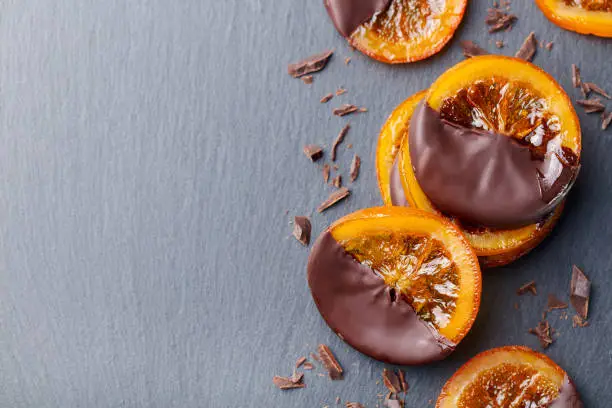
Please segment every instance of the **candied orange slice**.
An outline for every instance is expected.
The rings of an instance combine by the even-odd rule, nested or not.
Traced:
[[[461,21],[465,12],[467,0],[391,0],[390,4],[386,10],[376,14],[368,21],[357,28],[351,35],[349,39],[351,45],[370,57],[386,63],[401,63],[412,62],[424,59],[440,51],[450,40]]]
[[[583,34],[590,34],[603,37],[612,37],[612,2],[608,0],[536,0],[536,2],[547,18],[555,24],[563,28]]]
[[[483,408],[487,407],[510,408],[521,407],[542,408],[549,407],[553,401],[560,400],[567,402],[571,401],[580,405],[561,405],[565,406],[582,406],[573,384],[562,369],[549,358],[526,347],[516,346],[508,346],[486,351],[473,358],[460,368],[444,386],[436,404],[436,408]]]
[[[478,256],[483,267],[489,267],[505,265],[525,254],[539,244],[549,233],[557,221],[562,211],[562,205],[546,219],[539,223],[516,229],[507,230],[467,227],[463,227],[463,232]],[[416,106],[424,97],[427,91],[422,91],[408,98],[394,110],[382,128],[378,143],[376,158],[376,164],[379,188],[385,205],[391,206],[390,175],[392,167],[401,146],[407,145],[408,131],[411,116]],[[405,197],[410,206],[428,211],[440,215],[441,214],[430,201],[420,187],[413,172],[408,148],[406,146],[401,157],[403,164],[400,170]]]
[[[481,276],[477,257],[463,235],[452,223],[441,217],[420,210],[401,207],[381,207],[361,210],[337,221],[329,229],[335,240],[358,261],[370,268],[384,280],[385,284],[394,289],[398,296],[404,296],[421,320],[434,327],[440,335],[456,344],[466,335],[473,323],[479,308],[481,291]]]

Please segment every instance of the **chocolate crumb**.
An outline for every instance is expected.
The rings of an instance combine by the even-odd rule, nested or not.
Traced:
[[[353,144],[348,144],[347,147],[347,149],[352,149],[353,148]]]
[[[329,181],[331,168],[330,168],[329,164],[325,163],[322,170],[324,181],[327,184]]]
[[[334,164],[333,167],[334,170],[337,171],[339,170],[339,166],[336,164]]]
[[[320,146],[312,144],[308,145],[303,146],[303,151],[306,156],[313,162],[317,161],[319,159],[323,156],[323,150]]]
[[[333,143],[331,150],[331,161],[336,161],[337,149],[339,145],[344,139],[346,135],[350,129],[350,124],[346,124],[341,130]]]
[[[346,57],[344,61],[346,66],[347,65],[351,62],[351,57]]]
[[[310,357],[314,360],[318,362],[322,362],[321,361],[319,357],[316,353],[311,352],[310,355]]]
[[[365,406],[357,402],[346,402],[345,405],[346,408],[365,408]]]
[[[332,99],[334,95],[332,93],[328,93],[320,99],[320,103],[326,103]]]
[[[608,112],[606,115],[606,112],[602,112],[602,127],[601,125],[602,130],[606,130],[608,127],[612,122],[612,112]]]
[[[368,109],[364,107],[361,107],[357,110],[360,112],[364,112],[362,113],[367,112],[368,112]]]
[[[504,43],[502,40],[499,40],[495,42],[496,47],[499,49],[503,48],[505,44]]]
[[[586,82],[585,85],[587,85],[590,91],[592,91],[602,96],[607,99],[612,99],[612,97],[604,90],[596,84],[592,82]]]
[[[301,80],[306,84],[312,84],[313,82],[313,76],[311,75],[308,75],[301,77]]]
[[[472,41],[466,40],[460,42],[461,48],[462,46],[464,57],[468,58],[481,55],[485,55],[489,54],[487,51],[482,48]]]
[[[566,309],[568,306],[568,304],[560,300],[557,296],[553,294],[549,294],[548,297],[547,307],[548,311],[551,311],[555,309]]]
[[[577,313],[581,318],[586,320],[588,316],[589,302],[590,298],[591,282],[580,268],[573,264],[570,288],[570,301]]]
[[[305,362],[302,366],[303,369],[306,370],[310,370],[314,369],[314,365],[313,364],[309,362]]]
[[[351,104],[344,104],[339,107],[332,110],[333,115],[339,116],[341,117],[358,111],[360,109],[356,106]]]
[[[572,64],[572,83],[574,87],[574,88],[578,88],[580,85],[582,81],[581,82],[580,69],[574,64]]]
[[[293,236],[300,242],[305,246],[309,245],[311,233],[311,223],[308,217],[304,216],[295,216],[294,219],[294,223]]]
[[[337,97],[338,96],[339,96],[345,93],[347,93],[347,90],[341,87],[337,89],[335,93]]]
[[[390,392],[394,394],[398,394],[401,390],[401,386],[400,381],[396,373],[385,368],[384,367],[382,375],[383,382],[385,386]]]
[[[551,336],[550,326],[547,320],[542,320],[535,329],[529,329],[529,333],[537,336],[543,349],[547,348],[555,341]]]
[[[514,308],[515,310],[519,310],[519,305],[516,301],[514,304]]]
[[[537,41],[534,32],[531,32],[526,38],[520,48],[515,55],[515,57],[523,59],[527,61],[532,61],[536,53],[537,49]]]
[[[578,315],[574,315],[572,318],[572,324],[574,328],[579,327],[587,327],[589,324],[589,322],[585,320],[581,317]]]
[[[545,47],[548,51],[552,51],[554,44],[553,42],[548,42],[545,46]]]
[[[487,17],[485,18],[485,22],[489,27],[489,33],[492,33],[503,30],[510,30],[517,19],[517,15],[510,14],[503,11],[496,7],[490,9],[489,7]]]
[[[323,365],[328,372],[329,375],[332,380],[337,380],[342,379],[343,374],[343,370],[328,346],[324,344],[319,344],[318,349],[319,357]]]
[[[320,71],[325,68],[329,60],[333,54],[333,51],[329,50],[321,53],[316,54],[296,63],[289,64],[288,68],[288,72],[292,77],[297,78],[301,77],[308,74]]]
[[[307,358],[303,356],[299,358],[298,358],[295,365],[295,368],[298,368],[304,364],[307,360]]]
[[[332,182],[332,185],[337,188],[341,188],[342,186],[342,176],[338,174],[336,177],[335,176]]]
[[[599,98],[594,98],[596,99],[589,99],[577,100],[576,103],[581,106],[585,108],[586,109],[584,109],[586,113],[592,113],[601,112],[605,110],[605,104],[604,106]]]
[[[531,280],[533,281],[528,282],[520,287],[517,291],[517,295],[521,296],[522,295],[526,294],[527,292],[531,292],[534,296],[537,295],[537,290],[535,281]]]
[[[350,167],[350,178],[351,182],[353,182],[358,178],[360,169],[361,161],[360,157],[358,155],[354,155]]]
[[[294,376],[290,378],[289,377],[273,376],[273,382],[275,386],[282,390],[285,390],[299,388],[305,388],[305,384],[303,382],[303,374],[298,377]]]

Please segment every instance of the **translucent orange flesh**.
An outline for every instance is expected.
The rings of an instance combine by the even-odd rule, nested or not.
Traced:
[[[440,20],[436,19],[430,0],[393,0],[387,10],[372,17],[370,21],[365,23],[363,27],[385,41],[392,43],[400,43],[431,35],[433,31],[440,28],[441,24]]]
[[[554,148],[549,142],[558,137],[560,150],[556,151],[557,157],[564,165],[577,165],[578,157],[569,148],[560,146],[560,142],[562,130],[558,116],[551,113],[548,109],[546,99],[526,83],[509,81],[504,78],[492,77],[488,79],[475,81],[467,87],[461,89],[453,96],[445,98],[440,107],[440,115],[445,119],[464,126],[493,131],[513,137],[530,148],[533,156],[541,159],[545,158],[546,153]]]
[[[590,11],[599,11],[612,12],[612,0],[564,0],[565,5],[571,7],[575,7],[584,9]]]
[[[504,363],[482,372],[468,385],[464,389],[457,402],[457,408],[486,408],[490,407],[509,408],[521,407],[540,408],[548,407],[553,400],[559,396],[558,386],[548,378],[544,376],[537,370],[525,364],[512,364]]]
[[[459,284],[458,271],[441,242],[426,236],[413,235],[398,233],[385,233],[374,235],[357,237],[340,242],[343,247],[359,261],[372,269],[384,279],[386,284],[396,290],[397,296],[403,295],[413,307],[421,319],[432,324],[438,330],[446,327],[455,310]]]

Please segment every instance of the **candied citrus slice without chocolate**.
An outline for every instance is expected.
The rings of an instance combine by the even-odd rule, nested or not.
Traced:
[[[612,2],[608,0],[536,0],[536,2],[547,18],[555,24],[563,28],[583,34],[590,34],[603,37],[612,37]]]
[[[441,359],[448,355],[471,328],[479,307],[481,290],[481,278],[478,260],[469,244],[459,230],[444,218],[419,210],[400,207],[381,207],[361,210],[337,221],[318,238],[312,249],[308,264],[308,280],[315,303],[326,322],[341,338],[358,350],[374,358],[396,364],[419,364]]]
[[[407,99],[394,110],[382,128],[378,143],[376,158],[376,164],[379,186],[385,205],[405,205],[425,210],[440,215],[440,213],[430,201],[420,187],[414,175],[408,154],[404,157],[405,171],[401,181],[396,163],[394,166],[401,145],[408,137],[408,129],[412,114],[416,106],[423,98],[427,91],[421,91]],[[516,229],[505,230],[484,228],[464,228],[463,232],[478,256],[482,266],[486,267],[499,266],[509,263],[526,253],[543,240],[553,227],[562,211],[561,206],[555,212],[540,223]],[[403,196],[403,201],[397,197]]]
[[[509,346],[486,351],[478,355],[462,366],[444,386],[436,404],[436,408],[520,408],[524,407],[537,408],[581,408],[583,405],[573,383],[562,369],[549,358],[526,347],[516,346]]]
[[[325,0],[326,7],[336,27],[342,35],[348,38],[350,44],[372,58],[388,63],[403,63],[421,60],[433,55],[442,49],[452,37],[463,17],[467,4],[467,0],[366,0],[356,2],[348,0]]]

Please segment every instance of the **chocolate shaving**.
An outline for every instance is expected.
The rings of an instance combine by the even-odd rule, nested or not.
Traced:
[[[588,84],[581,80],[580,84],[579,86],[584,98],[587,98],[589,95],[591,91],[589,86],[588,85]]]
[[[311,75],[308,75],[301,77],[301,80],[306,84],[312,84],[313,82],[313,76]]]
[[[339,116],[341,117],[358,111],[360,109],[356,106],[351,104],[344,104],[339,107],[332,110],[333,115]]]
[[[460,42],[461,48],[462,46],[464,56],[468,58],[481,55],[485,55],[489,54],[487,51],[482,48],[472,41],[466,40]]]
[[[515,55],[515,57],[523,59],[527,61],[532,61],[536,53],[537,49],[537,41],[534,32],[531,32],[526,38],[520,48]]]
[[[302,366],[303,369],[306,370],[311,370],[315,367],[314,366],[313,364],[309,362],[305,362]]]
[[[295,365],[295,368],[298,368],[304,364],[307,360],[307,358],[303,356],[299,358],[298,358]]]
[[[329,60],[333,54],[333,51],[330,50],[311,56],[297,63],[289,64],[288,69],[288,74],[295,78],[298,78],[311,73],[317,72],[325,68]]]
[[[339,96],[347,92],[347,90],[341,87],[340,88],[336,90],[335,94],[337,95],[335,96]]]
[[[517,19],[517,15],[510,14],[503,11],[498,8],[489,8],[487,16],[485,19],[486,24],[490,27],[489,29],[489,33],[492,33],[506,29],[511,29],[514,23]]]
[[[294,223],[293,236],[300,242],[305,246],[309,245],[311,233],[311,223],[308,217],[302,216],[295,216],[294,219]]]
[[[294,375],[292,377],[288,377],[274,376],[273,378],[273,382],[275,386],[282,390],[285,390],[299,388],[305,388],[305,384],[303,382],[303,373],[298,376]]]
[[[548,297],[547,307],[548,311],[551,311],[555,309],[566,309],[568,306],[568,304],[562,301],[556,296],[553,294],[549,294]]]
[[[398,369],[397,371],[399,382],[400,380],[400,384],[402,392],[407,392],[409,388],[409,386],[405,378],[404,372],[400,369]]]
[[[306,156],[313,162],[317,161],[319,159],[323,156],[323,150],[320,146],[312,144],[303,147],[303,151]]]
[[[345,405],[346,408],[365,408],[365,406],[357,402],[346,402]]]
[[[346,66],[347,65],[351,62],[351,57],[346,57],[344,61]]]
[[[350,129],[350,124],[346,124],[341,130],[333,143],[331,150],[331,160],[334,161],[336,160],[337,149],[340,144],[344,139],[346,135]]]
[[[360,169],[361,161],[360,157],[358,155],[354,155],[350,167],[350,178],[351,182],[353,182],[358,178]]]
[[[326,103],[333,98],[333,94],[331,93],[328,94],[324,96],[320,99],[320,103]]]
[[[321,213],[344,199],[350,195],[350,190],[345,187],[342,187],[330,194],[330,196],[322,203],[321,203],[317,209],[317,212]]]
[[[535,281],[531,280],[533,281],[528,282],[520,287],[517,291],[517,295],[521,296],[522,295],[526,294],[527,292],[531,292],[534,296],[537,295],[537,290]]]
[[[590,297],[591,283],[590,281],[581,269],[574,265],[572,269],[572,275],[570,287],[570,301],[577,313],[581,318],[586,320],[588,316],[589,303]]]
[[[589,90],[594,92],[602,96],[607,99],[612,99],[612,97],[604,90],[596,84],[592,82],[586,82],[585,84],[588,86]]]
[[[403,406],[402,401],[395,399],[390,399],[386,398],[384,402],[385,407],[390,408],[403,408]]]
[[[601,126],[602,130],[606,130],[608,127],[612,122],[612,112],[610,112],[606,114],[606,112],[603,112],[602,115],[602,124]]]
[[[580,69],[574,64],[572,64],[572,83],[574,87],[574,88],[578,88],[580,85],[582,81],[581,82]]]
[[[335,176],[332,182],[332,185],[337,188],[341,188],[342,186],[342,177],[341,175],[337,175],[336,178]]]
[[[572,324],[574,328],[579,327],[587,327],[589,324],[589,322],[585,320],[581,317],[578,315],[574,315],[572,318],[573,323]]]
[[[553,42],[548,42],[545,46],[545,47],[548,51],[552,51],[554,44]]]
[[[331,169],[328,163],[324,164],[322,171],[324,180],[324,182],[327,184],[329,181],[330,173]]]
[[[383,383],[388,390],[394,394],[398,394],[402,389],[399,378],[395,372],[391,371],[384,367],[382,374]]]
[[[599,98],[594,98],[596,99],[589,99],[577,100],[576,103],[585,108],[585,113],[590,113],[601,112],[605,110],[605,104],[604,106]]]
[[[529,330],[529,333],[537,336],[543,349],[548,348],[554,341],[551,335],[551,329],[549,324],[547,320],[542,320],[537,327]]]
[[[329,375],[332,380],[337,380],[342,379],[343,374],[343,370],[328,346],[324,344],[320,344],[318,347],[318,351],[319,357],[323,365],[328,372]]]

